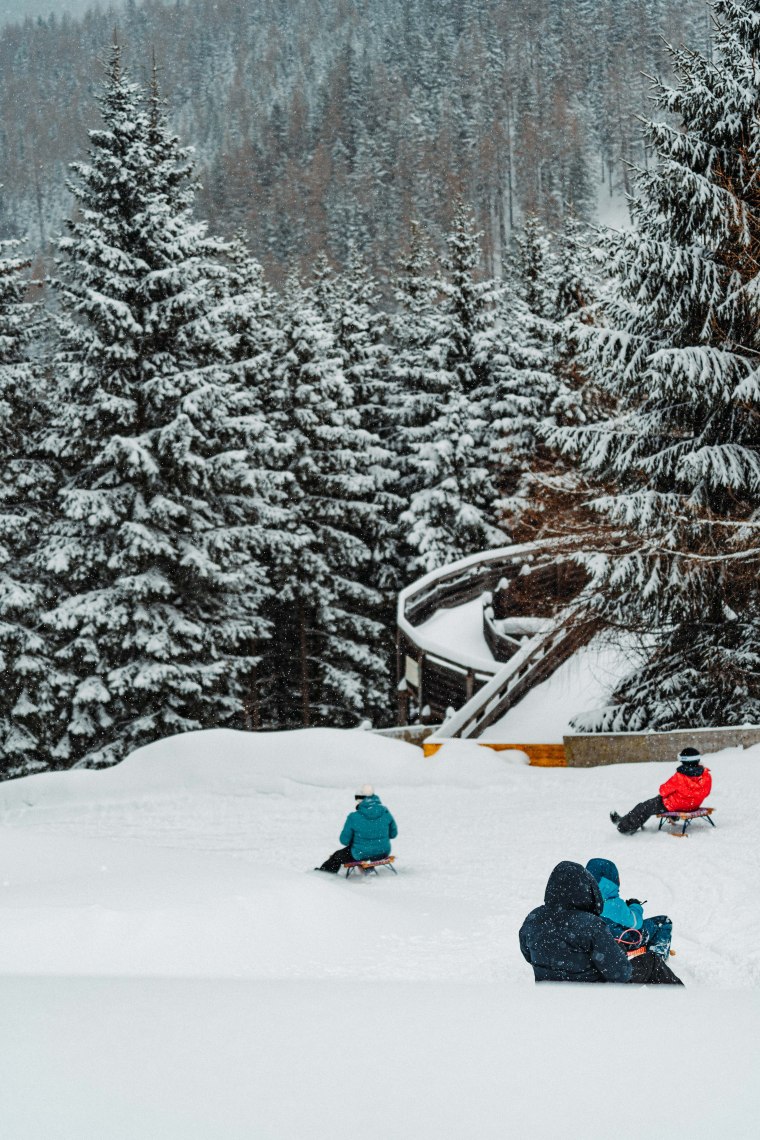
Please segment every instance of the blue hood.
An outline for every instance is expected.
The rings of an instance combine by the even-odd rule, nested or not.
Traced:
[[[620,879],[619,872],[615,864],[610,860],[602,858],[592,858],[586,865],[586,869],[600,884],[602,878],[607,879],[619,889],[620,884]]]
[[[588,862],[586,869],[592,878],[597,881],[603,901],[602,917],[612,925],[624,929],[630,928],[641,929],[643,921],[643,908],[641,904],[633,902],[630,905],[619,897],[620,879],[618,869],[612,861],[596,857]]]

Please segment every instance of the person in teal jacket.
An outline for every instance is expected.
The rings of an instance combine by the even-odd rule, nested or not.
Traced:
[[[646,945],[648,950],[664,958],[669,958],[673,922],[666,916],[656,916],[644,919],[643,906],[639,899],[631,898],[624,900],[619,896],[620,880],[618,868],[610,859],[594,858],[587,863],[586,869],[597,881],[603,901],[602,919],[608,923],[614,936],[619,939],[626,931],[640,932],[642,944]],[[635,935],[631,935],[625,940],[633,945],[636,940]]]
[[[374,860],[386,857],[391,852],[391,840],[395,839],[398,833],[397,825],[391,813],[381,802],[371,785],[365,785],[355,794],[356,808],[348,816],[340,835],[340,841],[344,846],[332,854],[317,870],[336,874],[345,863],[362,860]]]

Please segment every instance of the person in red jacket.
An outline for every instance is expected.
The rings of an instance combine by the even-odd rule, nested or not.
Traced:
[[[640,829],[651,816],[666,811],[693,811],[700,807],[710,792],[712,784],[710,771],[701,765],[701,756],[697,748],[687,747],[680,752],[678,758],[680,762],[676,773],[660,787],[658,796],[638,804],[625,815],[621,817],[617,812],[610,812],[610,818],[621,834],[631,834]]]

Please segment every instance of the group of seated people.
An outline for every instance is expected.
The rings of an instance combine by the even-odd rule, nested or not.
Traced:
[[[669,967],[672,921],[666,916],[643,917],[643,904],[637,898],[620,898],[620,877],[616,865],[607,858],[593,858],[584,866],[566,860],[554,867],[546,887],[544,904],[529,913],[519,932],[520,948],[525,959],[532,965],[536,981],[556,981],[683,984]],[[698,749],[687,747],[679,753],[679,767],[654,798],[639,803],[624,816],[612,811],[609,816],[621,834],[634,835],[653,814],[691,812],[700,808],[711,789],[711,771],[702,765]]]
[[[536,981],[554,981],[683,984],[670,967],[672,924],[670,918],[663,915],[644,917],[643,904],[638,898],[621,899],[618,867],[607,858],[592,858],[585,866],[566,860],[555,866],[548,880],[543,905],[530,912],[519,931],[520,948],[525,959],[532,965]],[[355,810],[348,815],[340,836],[342,846],[315,870],[335,874],[344,866],[361,861],[386,860],[398,831],[394,818],[369,785],[364,785],[355,795]],[[678,771],[660,787],[659,795],[638,805],[623,817],[612,811],[611,820],[622,834],[634,834],[653,813],[697,810],[711,790],[711,777],[696,748],[685,748],[680,754]]]
[[[672,922],[666,915],[644,919],[642,903],[636,898],[620,899],[620,877],[616,865],[608,859],[594,857],[585,866],[571,861],[560,862],[552,871],[547,884],[544,904],[528,914],[519,932],[520,948],[525,959],[533,966],[535,981],[645,983],[682,984],[668,964],[672,929]]]

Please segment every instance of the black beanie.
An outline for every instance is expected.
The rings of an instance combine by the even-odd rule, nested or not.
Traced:
[[[679,761],[685,765],[699,765],[701,758],[699,750],[693,747],[687,747],[682,749],[678,756]]]

